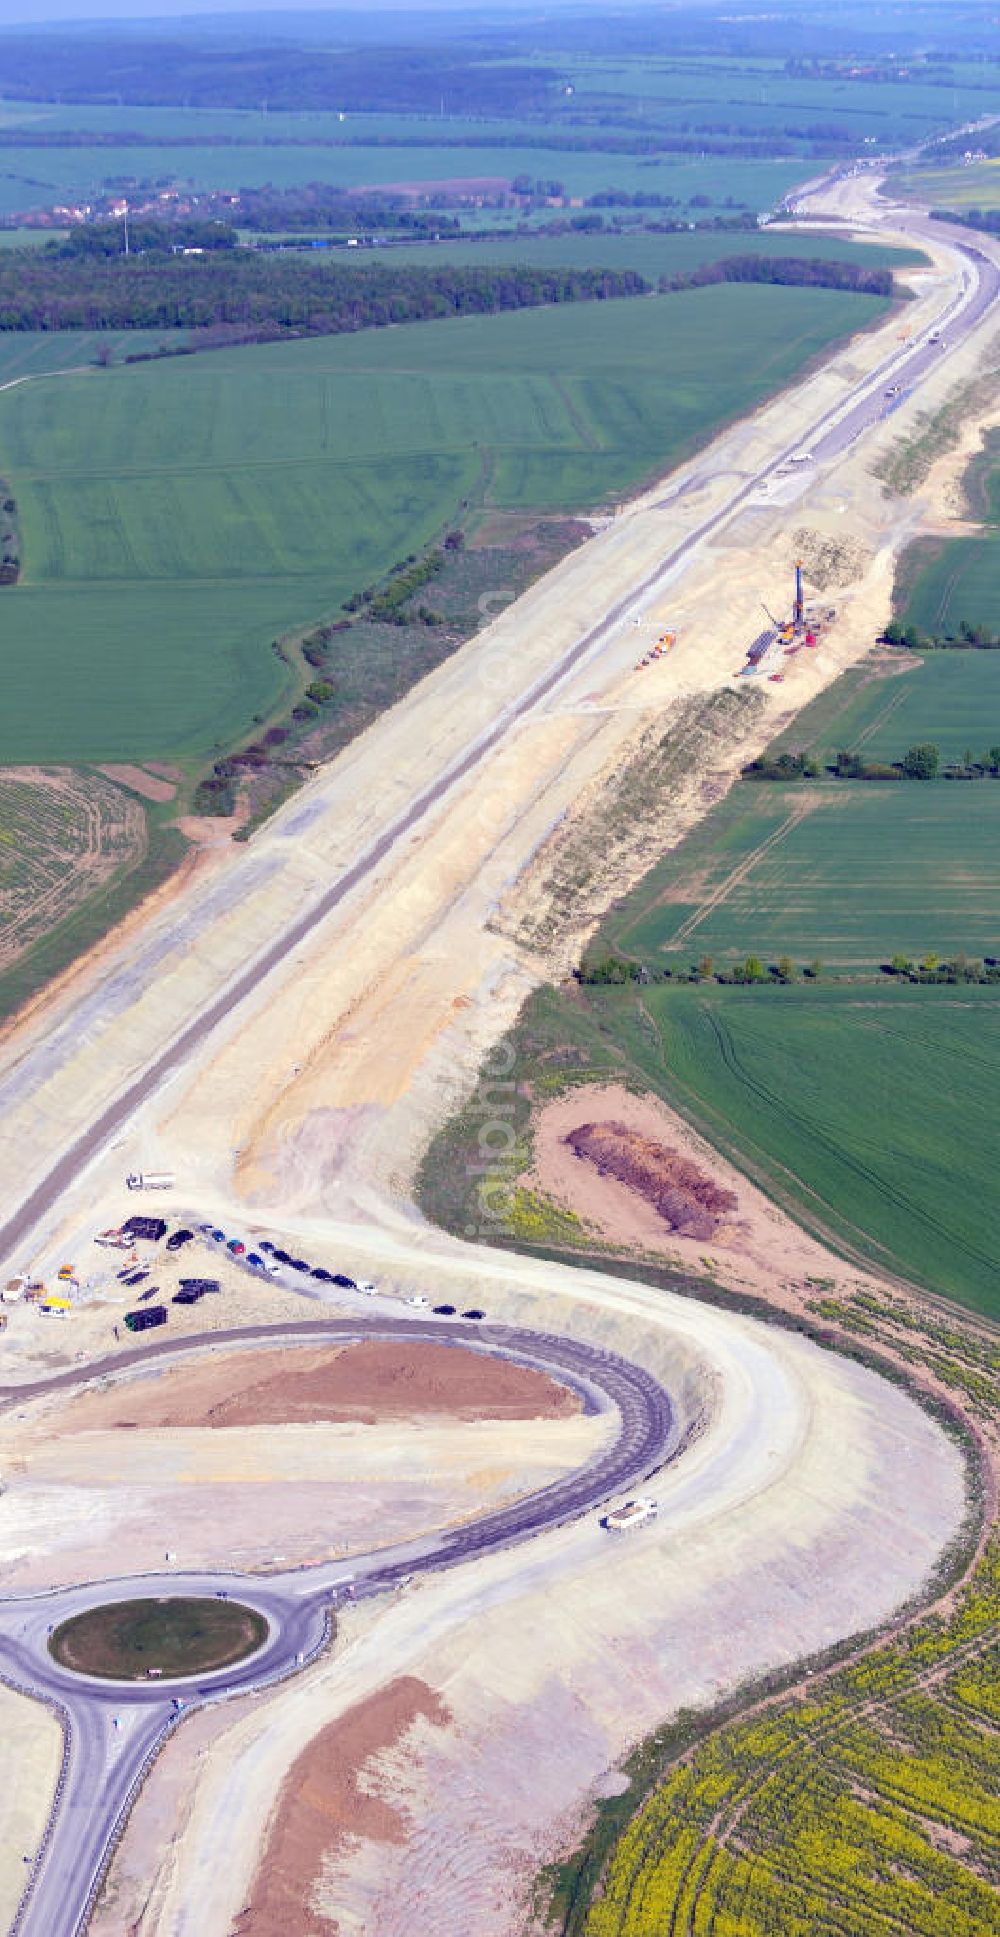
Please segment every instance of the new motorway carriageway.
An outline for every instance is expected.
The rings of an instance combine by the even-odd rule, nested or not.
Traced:
[[[51,1393],[211,1348],[297,1342],[341,1344],[366,1339],[403,1339],[407,1343],[460,1343],[467,1349],[501,1356],[544,1372],[580,1394],[586,1411],[616,1411],[617,1431],[612,1443],[576,1471],[472,1522],[344,1561],[266,1576],[165,1571],[0,1601],[0,1674],[14,1687],[55,1707],[62,1721],[66,1743],[57,1797],[41,1849],[28,1855],[25,1890],[10,1937],[75,1937],[84,1930],[114,1844],[149,1765],[167,1736],[190,1708],[265,1686],[295,1672],[322,1649],[329,1633],[331,1608],[343,1594],[356,1601],[400,1588],[413,1579],[519,1543],[594,1511],[660,1470],[679,1450],[679,1431],[667,1392],[647,1371],[619,1356],[569,1339],[502,1326],[436,1324],[415,1316],[412,1320],[341,1319],[213,1333],[207,1342],[167,1341],[0,1394],[4,1411]],[[223,1670],[194,1678],[120,1683],[76,1674],[57,1663],[47,1646],[52,1629],[90,1608],[138,1598],[211,1596],[222,1593],[259,1612],[268,1621],[268,1638],[258,1652]]]
[[[79,1134],[71,1136],[56,1162],[43,1169],[0,1227],[0,1261],[22,1246],[88,1166],[126,1130],[139,1110],[196,1057],[212,1034],[231,1022],[238,1010],[258,998],[269,978],[282,972],[297,948],[355,893],[377,878],[379,871],[522,724],[546,705],[562,683],[618,639],[624,626],[637,619],[687,560],[796,458],[807,452],[810,472],[835,464],[869,431],[884,420],[954,345],[980,325],[1000,292],[1000,267],[984,249],[948,236],[947,247],[963,264],[961,287],[925,328],[889,353],[839,400],[747,477],[741,474],[720,505],[664,552],[654,571],[635,584],[496,715],[428,785],[419,789],[342,871],[310,893],[305,906],[217,988],[164,1042],[142,1044],[133,1078],[98,1107]],[[177,933],[157,934],[130,950],[119,971],[71,1004],[64,1018],[12,1059],[0,1079],[0,1118],[13,1126],[17,1111],[29,1110],[83,1041],[110,1038],[164,976],[172,946],[182,939],[185,956],[203,948],[215,924],[224,924],[233,907],[257,892],[272,896],[283,861],[273,847],[267,851],[248,850],[185,914]],[[324,811],[321,793],[297,800],[271,824],[277,843],[292,857],[296,836]],[[917,244],[934,233],[926,219],[907,217],[907,232]],[[30,1176],[31,1155],[22,1142],[18,1169]]]

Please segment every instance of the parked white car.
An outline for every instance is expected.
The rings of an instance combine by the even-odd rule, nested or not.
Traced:
[[[376,1295],[378,1287],[372,1281],[358,1281],[356,1287],[359,1292],[368,1295]]]
[[[405,1302],[408,1306],[416,1308],[428,1308],[430,1304],[429,1298],[421,1294],[417,1294],[406,1297]]]

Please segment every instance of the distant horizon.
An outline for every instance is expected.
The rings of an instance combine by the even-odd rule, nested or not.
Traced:
[[[270,0],[270,4],[247,4],[247,0],[147,0],[107,0],[96,10],[91,0],[51,0],[43,13],[28,0],[0,0],[0,28],[44,29],[61,26],[76,26],[97,29],[131,24],[172,26],[187,21],[232,17],[275,21],[286,16],[290,22],[303,15],[328,15],[333,19],[368,17],[373,13],[426,16],[441,13],[484,15],[494,13],[538,17],[540,9],[529,0],[496,0],[490,8],[480,0],[411,0],[307,0]],[[707,9],[720,4],[722,0],[629,0],[614,10],[629,13],[645,10],[661,13]],[[544,0],[543,15],[558,12],[606,11],[607,0]],[[825,0],[801,0],[803,13]]]
[[[355,16],[368,17],[374,12],[404,15],[411,14],[458,13],[483,14],[497,10],[463,0],[431,0],[431,4],[413,6],[412,0],[349,0],[296,0],[285,6],[281,0],[271,0],[271,4],[249,5],[243,0],[157,0],[116,0],[109,0],[97,11],[89,0],[54,0],[43,14],[27,0],[0,0],[0,29],[11,27],[42,29],[61,26],[118,27],[127,23],[172,26],[187,20],[207,21],[224,16],[244,17],[250,20],[276,20],[285,15],[291,21],[304,14],[327,14],[333,19]],[[605,0],[546,0],[546,11],[591,10],[602,6]],[[538,12],[527,0],[495,0],[501,11],[526,15]],[[628,11],[657,6],[659,0],[629,0]],[[686,7],[708,6],[712,0],[683,0]]]

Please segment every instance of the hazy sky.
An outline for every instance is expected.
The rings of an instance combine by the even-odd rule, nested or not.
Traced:
[[[0,0],[0,26],[21,25],[39,25],[53,21],[118,21],[128,19],[174,19],[190,14],[263,13],[273,17],[282,13],[323,12],[342,13],[379,11],[404,13],[411,10],[412,0],[288,0],[287,5],[281,0],[233,0],[149,0]],[[418,8],[436,11],[451,7],[458,9],[469,4],[469,0],[417,0]],[[523,0],[514,0],[518,11],[527,11]]]
[[[373,4],[378,11],[406,12],[412,0],[288,0],[287,6],[280,0],[262,0],[256,7],[251,0],[192,0],[0,0],[0,25],[39,25],[52,21],[86,21],[175,18],[193,14],[248,13],[260,12],[273,16],[286,12],[371,12]],[[428,0],[433,8],[464,5],[467,0]]]

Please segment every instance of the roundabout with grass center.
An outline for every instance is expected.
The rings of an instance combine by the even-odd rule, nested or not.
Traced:
[[[91,1608],[58,1625],[49,1641],[50,1653],[61,1666],[77,1674],[122,1681],[193,1677],[224,1668],[257,1652],[267,1640],[270,1626],[262,1614],[242,1603],[215,1598],[169,1597],[123,1601]]]

